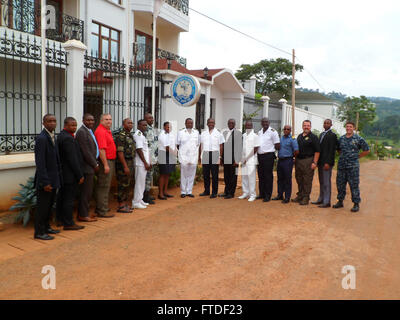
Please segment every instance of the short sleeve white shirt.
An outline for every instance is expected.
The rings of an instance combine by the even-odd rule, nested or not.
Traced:
[[[200,136],[199,132],[195,129],[191,129],[191,132],[186,128],[179,131],[177,137],[177,145],[179,145],[179,162],[183,164],[196,164],[198,160],[198,152],[200,141]]]
[[[213,151],[220,151],[220,145],[224,143],[226,141],[225,140],[222,133],[216,129],[214,128],[211,132],[207,129],[202,132],[201,134],[201,138],[202,150],[206,152]]]
[[[271,152],[275,152],[275,144],[280,143],[280,139],[278,134],[276,130],[270,127],[265,131],[264,133],[262,128],[258,133],[258,134],[260,141],[260,146],[258,150],[258,154],[268,153]]]
[[[254,148],[259,147],[260,145],[260,139],[258,135],[253,131],[255,130],[251,130],[248,134],[246,131],[243,135],[243,142],[242,161],[243,161],[248,158],[246,162],[247,165],[257,165],[258,163],[257,159],[257,155],[258,154],[254,153]]]
[[[176,149],[176,140],[174,134],[170,132],[170,133],[165,132],[165,130],[162,130],[158,137],[158,149],[161,151],[166,151],[166,147],[169,147],[171,151]]]
[[[148,142],[146,138],[143,133],[139,130],[137,130],[133,136],[135,141],[136,147],[135,145],[136,149],[142,149],[144,157],[147,163],[150,163],[150,155],[148,146]],[[145,167],[143,162],[140,158],[137,152],[136,151],[135,158],[135,166]]]

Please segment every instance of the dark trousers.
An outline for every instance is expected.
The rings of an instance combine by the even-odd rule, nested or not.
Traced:
[[[312,184],[314,175],[314,170],[312,170],[311,165],[313,161],[313,156],[308,158],[302,159],[296,158],[295,167],[295,173],[296,181],[298,185],[298,191],[297,196],[301,199],[305,198],[309,200],[312,188]]]
[[[47,229],[51,226],[49,222],[51,217],[52,209],[54,202],[56,198],[56,190],[50,191],[52,192],[47,192],[42,189],[37,189],[37,207],[34,215],[35,235],[41,235],[47,233]]]
[[[228,195],[234,196],[237,184],[237,180],[236,169],[232,164],[225,164],[224,167],[224,176],[225,188],[224,192],[227,196]]]
[[[83,217],[89,217],[89,211],[90,201],[93,194],[94,178],[94,173],[90,173],[92,174],[85,174],[84,177],[85,178],[84,182],[81,186],[80,190],[80,194],[78,208],[78,216]]]
[[[330,204],[331,202],[331,183],[332,167],[329,168],[329,170],[324,170],[322,165],[318,165],[318,173],[320,188],[320,192],[319,197],[317,201],[322,203],[325,204]]]
[[[275,155],[272,151],[272,153],[258,154],[258,160],[259,164],[258,166],[259,188],[259,196],[263,198],[271,198],[272,193],[273,189],[273,170]]]
[[[218,181],[219,165],[217,164],[219,157],[219,153],[217,152],[204,152],[203,154],[202,165],[203,170],[204,188],[204,192],[206,193],[210,193],[210,174],[211,172],[212,180],[212,194],[218,194]]]
[[[73,215],[74,201],[76,198],[78,186],[77,182],[72,184],[64,184],[60,189],[57,195],[56,213],[57,221],[62,223],[64,227],[65,226],[70,226],[74,225]]]
[[[283,198],[283,196],[285,200],[290,200],[291,196],[292,188],[292,178],[293,162],[293,158],[289,158],[285,159],[279,159],[277,165],[278,188],[278,197]]]

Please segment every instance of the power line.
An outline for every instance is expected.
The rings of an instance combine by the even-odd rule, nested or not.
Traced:
[[[231,30],[251,39],[264,45],[281,52],[290,56],[293,54],[283,49],[281,49],[273,45],[261,40],[254,37],[250,35],[226,24],[207,15],[196,10],[192,8],[188,8],[192,11],[200,15],[217,23]],[[312,74],[309,70],[304,67],[304,71],[306,71],[310,76],[318,85],[323,91],[326,91],[320,83]],[[299,58],[298,58],[296,54],[295,58],[301,63]]]

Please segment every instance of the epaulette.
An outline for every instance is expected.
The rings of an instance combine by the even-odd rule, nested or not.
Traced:
[[[142,134],[142,132],[140,130],[138,133],[138,136],[141,136]]]
[[[272,132],[276,132],[275,131],[272,127],[271,130]]]

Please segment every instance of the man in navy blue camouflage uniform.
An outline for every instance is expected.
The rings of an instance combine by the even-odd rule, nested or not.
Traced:
[[[345,199],[346,191],[346,184],[349,183],[351,191],[352,201],[355,204],[351,210],[353,212],[359,212],[359,204],[361,201],[359,187],[359,159],[370,153],[370,150],[368,145],[364,139],[358,135],[354,133],[355,125],[353,122],[348,121],[346,124],[346,135],[344,135],[339,139],[338,148],[340,155],[338,163],[337,177],[336,180],[338,192],[337,198],[338,202],[332,207],[336,209],[343,207],[343,200]]]

